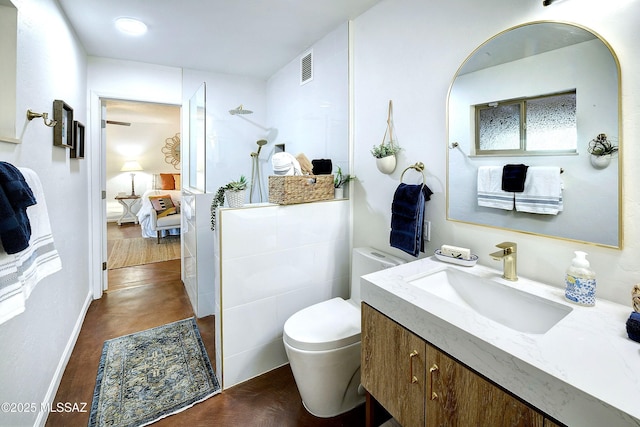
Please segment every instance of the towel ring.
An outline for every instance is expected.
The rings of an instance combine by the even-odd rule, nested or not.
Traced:
[[[418,162],[408,167],[402,172],[400,180],[401,182],[403,181],[403,177],[406,171],[410,169],[413,169],[421,173],[423,182],[421,183],[426,184],[426,177],[424,171],[424,165],[422,162]]]

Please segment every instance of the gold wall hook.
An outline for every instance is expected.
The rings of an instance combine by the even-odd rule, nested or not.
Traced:
[[[45,112],[41,113],[36,113],[34,112],[30,109],[28,109],[27,114],[27,119],[30,121],[35,118],[39,118],[40,117],[42,118],[45,125],[49,127],[54,127],[57,123],[57,121],[48,118],[48,113]]]

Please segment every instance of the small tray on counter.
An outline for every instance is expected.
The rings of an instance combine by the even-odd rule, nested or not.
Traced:
[[[478,260],[478,256],[474,254],[471,254],[471,259],[467,260],[465,259],[457,258],[443,254],[440,249],[436,249],[434,253],[435,257],[439,260],[445,262],[468,267],[474,266]]]

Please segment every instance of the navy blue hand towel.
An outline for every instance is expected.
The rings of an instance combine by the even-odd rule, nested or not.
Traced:
[[[390,237],[390,245],[414,256],[417,257],[420,251],[424,251],[424,242],[422,236],[425,203],[433,193],[426,185],[410,185],[401,183],[396,190],[392,204],[391,230]]]
[[[36,204],[36,200],[31,189],[26,182],[21,172],[14,166],[6,162],[0,162],[0,240],[6,253],[11,254],[20,252],[28,247],[31,234],[31,229],[26,210],[28,206]]]
[[[502,182],[502,190],[508,192],[523,192],[528,166],[521,164],[508,164],[503,167]]]
[[[326,175],[331,174],[333,168],[331,159],[313,159],[312,162],[312,173],[315,175]]]
[[[626,328],[629,338],[635,341],[640,342],[640,313],[636,312],[632,312],[629,318],[626,323]]]

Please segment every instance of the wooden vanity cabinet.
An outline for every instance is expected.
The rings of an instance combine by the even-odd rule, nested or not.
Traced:
[[[425,427],[425,381],[426,375],[425,364],[426,342],[421,338],[380,313],[366,304],[362,304],[362,316],[361,381],[364,388],[404,427]]]
[[[426,413],[427,422],[425,426],[502,426],[543,427],[544,417],[536,411],[459,363],[433,347],[428,346],[427,353],[428,366],[431,371],[427,380],[429,391]]]
[[[421,338],[376,310],[363,303],[362,308],[362,385],[403,427],[475,426],[492,426],[551,427],[555,425],[540,413],[429,344]]]

